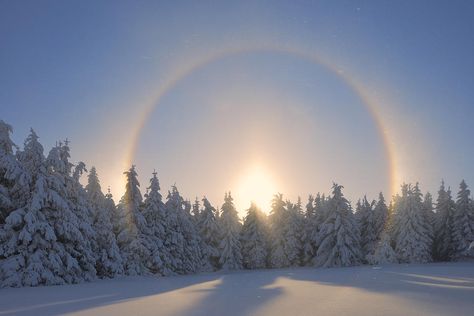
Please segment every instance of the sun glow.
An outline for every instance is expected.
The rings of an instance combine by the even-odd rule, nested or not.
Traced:
[[[256,203],[263,211],[268,213],[270,210],[272,196],[278,192],[278,186],[275,180],[264,168],[259,165],[256,165],[246,170],[239,179],[236,186],[237,190],[234,195],[239,212],[242,212],[248,208],[251,202]]]

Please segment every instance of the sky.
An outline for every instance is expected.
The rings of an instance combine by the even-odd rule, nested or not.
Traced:
[[[254,200],[267,211],[272,193],[280,192],[293,201],[300,195],[305,203],[309,193],[330,192],[333,181],[343,184],[346,196],[354,202],[365,194],[372,200],[381,191],[390,198],[401,182],[420,182],[422,190],[436,193],[442,178],[456,191],[461,178],[474,186],[474,58],[474,2],[468,1],[211,1],[1,1],[0,9],[0,118],[14,126],[13,140],[21,147],[31,127],[37,132],[47,152],[59,139],[70,139],[73,162],[81,161],[97,167],[104,191],[109,186],[117,201],[124,191],[123,172],[136,163],[143,194],[155,169],[164,193],[175,183],[184,196],[191,199],[207,196],[214,205],[221,205],[225,191],[231,191],[241,212]]]

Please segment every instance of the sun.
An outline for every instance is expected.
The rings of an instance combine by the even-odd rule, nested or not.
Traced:
[[[236,186],[237,190],[233,195],[236,199],[236,203],[241,213],[248,208],[251,202],[253,202],[265,212],[268,213],[270,210],[272,196],[277,193],[277,184],[275,180],[268,171],[260,165],[254,165],[243,172],[239,178]]]

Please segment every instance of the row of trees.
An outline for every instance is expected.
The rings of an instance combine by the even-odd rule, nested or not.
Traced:
[[[382,194],[372,203],[365,197],[357,203],[355,213],[342,192],[342,186],[334,184],[331,195],[310,196],[304,208],[300,199],[295,203],[285,200],[280,193],[274,196],[269,217],[252,204],[242,222],[239,218],[230,192],[225,194],[223,206],[218,210],[205,198],[192,204],[183,198],[174,185],[163,200],[157,173],[153,173],[144,197],[141,193],[134,165],[126,173],[126,192],[116,206],[110,192],[103,194],[95,167],[89,169],[86,186],[81,185],[80,178],[87,170],[82,161],[74,165],[70,162],[68,142],[58,143],[46,156],[35,132],[32,129],[21,150],[10,140],[11,127],[0,120],[0,281],[2,286],[28,286],[73,283],[101,278],[112,278],[118,275],[135,275],[152,274],[163,275],[184,274],[223,269],[250,269],[301,266],[331,267],[402,262],[429,262],[433,260],[455,260],[470,255],[470,246],[474,240],[474,207],[467,185],[462,181],[456,201],[452,199],[450,190],[442,183],[434,208],[431,195],[427,194],[423,198],[418,185],[403,185],[400,195],[395,196],[388,207]]]

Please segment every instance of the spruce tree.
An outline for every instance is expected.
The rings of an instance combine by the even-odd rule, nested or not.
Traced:
[[[142,196],[139,189],[140,185],[137,178],[137,175],[134,164],[130,169],[124,173],[126,177],[126,187],[125,192],[118,206],[123,217],[121,222],[117,239],[118,244],[121,251],[124,264],[124,270],[127,275],[139,275],[149,273],[147,261],[150,255],[149,249],[146,246],[147,242],[144,235],[148,228],[145,218],[141,212],[142,202]]]
[[[230,192],[225,194],[224,203],[221,208],[221,214],[219,222],[220,226],[221,240],[219,244],[219,250],[220,254],[219,263],[221,269],[226,270],[237,270],[242,268],[242,260],[241,247],[239,238],[241,227],[237,212],[233,203],[233,199]]]
[[[458,193],[455,208],[453,219],[453,240],[454,258],[458,259],[466,256],[470,245],[474,240],[474,211],[471,207],[470,196],[470,191],[464,180],[460,183],[460,189]]]
[[[79,162],[72,168],[72,177],[66,177],[67,191],[67,198],[69,202],[71,210],[75,213],[78,219],[79,230],[82,234],[84,242],[70,249],[80,252],[82,256],[78,260],[84,271],[84,279],[87,281],[92,280],[97,276],[96,266],[96,262],[98,258],[97,254],[98,247],[96,237],[96,232],[93,227],[93,216],[92,207],[88,200],[86,191],[80,182],[80,178],[83,173],[87,172],[86,166],[83,162]],[[61,150],[66,151],[69,158],[69,148],[67,145],[68,141],[67,140]]]
[[[288,201],[286,203],[286,220],[284,224],[284,251],[289,262],[289,266],[298,266],[301,262],[302,242],[301,225],[302,227],[301,201],[295,205]]]
[[[117,275],[123,274],[123,265],[119,247],[118,247],[111,220],[115,206],[110,207],[111,196],[109,191],[107,199],[102,192],[96,168],[92,167],[88,175],[88,182],[85,188],[92,212],[93,220],[93,226],[96,233],[96,253],[97,257],[96,264],[96,268],[98,276],[112,278]]]
[[[193,220],[193,222],[197,225],[199,225],[201,212],[200,205],[200,203],[197,197],[196,197],[194,202],[192,206],[192,210],[191,212]]]
[[[185,242],[184,247],[183,260],[185,267],[185,273],[196,273],[201,271],[205,269],[206,267],[203,260],[202,246],[202,242],[197,227],[196,227],[191,214],[191,209],[192,207],[190,201],[183,201],[183,207],[179,211],[178,217],[180,224],[181,229]]]
[[[70,256],[58,240],[54,225],[49,219],[47,214],[49,209],[57,211],[66,204],[57,192],[53,191],[50,185],[52,181],[47,169],[42,147],[35,132],[32,129],[25,142],[24,150],[18,153],[18,157],[25,169],[27,176],[27,193],[22,201],[17,204],[15,209],[6,218],[4,227],[0,230],[0,280],[2,286],[27,286],[62,284],[72,280],[68,275],[81,273],[76,259]]]
[[[432,261],[431,250],[432,241],[426,228],[426,218],[423,212],[423,206],[421,197],[421,193],[417,184],[413,187],[406,184],[402,186],[402,195],[395,206],[395,241],[396,245],[395,250],[400,261],[408,263],[425,263]]]
[[[327,217],[321,227],[320,236],[321,242],[319,246],[315,260],[315,265],[322,267],[335,267],[356,265],[360,264],[362,255],[361,252],[358,227],[349,202],[345,198],[342,193],[342,186],[335,184],[333,186],[333,194],[329,202]]]
[[[44,210],[49,222],[55,229],[57,237],[68,256],[67,262],[68,272],[65,276],[66,283],[73,283],[93,280],[96,276],[95,264],[96,258],[93,249],[95,238],[95,233],[92,228],[90,215],[83,187],[79,184],[79,176],[85,168],[83,164],[78,164],[73,173],[73,165],[69,160],[70,156],[69,151],[68,140],[64,143],[60,143],[51,149],[46,160],[48,176],[48,186],[54,195],[53,207],[49,207]],[[73,270],[68,268],[73,266]]]
[[[306,209],[303,220],[303,226],[301,227],[302,233],[302,257],[301,261],[302,265],[309,265],[315,255],[316,249],[315,251],[316,246],[314,241],[312,237],[317,229],[315,222],[315,214],[314,197],[311,195],[309,195],[307,204],[306,205]]]
[[[287,218],[288,218],[286,209],[282,194],[276,194],[272,200],[272,207],[270,213],[269,219],[270,223],[270,266],[274,268],[278,268],[287,267],[291,264],[289,260],[285,251],[286,245],[285,247],[286,240],[285,231]]]
[[[201,243],[198,232],[193,224],[190,212],[191,206],[188,202],[183,199],[177,190],[176,186],[172,186],[172,190],[168,192],[167,200],[165,204],[166,216],[167,220],[165,230],[166,230],[165,247],[167,247],[171,259],[169,269],[175,273],[182,274],[194,273],[200,271],[203,265],[202,259],[203,255],[200,247]]]
[[[375,221],[375,231],[377,238],[379,241],[382,239],[382,235],[387,231],[388,222],[389,218],[389,210],[385,202],[385,200],[384,196],[380,191],[378,200],[375,205],[374,209]]]
[[[423,203],[422,207],[424,219],[424,225],[429,237],[431,241],[431,248],[433,248],[435,235],[434,237],[434,217],[435,215],[433,211],[433,203],[432,196],[428,191],[423,198]]]
[[[12,133],[12,127],[8,124],[1,120],[0,121],[0,227],[4,222],[9,213],[15,209],[17,204],[21,202],[25,194],[28,194],[27,190],[28,186],[28,176],[15,156],[13,150],[17,147],[10,138],[10,134]]]
[[[454,216],[455,204],[452,198],[450,189],[446,190],[445,188],[444,181],[442,181],[438,194],[436,206],[436,211],[434,221],[434,237],[433,254],[435,259],[439,261],[447,261],[451,260],[454,254],[453,241]]]
[[[200,214],[199,218],[198,227],[203,244],[203,249],[202,247],[204,261],[203,263],[204,267],[212,267],[213,270],[217,270],[219,266],[219,260],[220,256],[218,246],[219,248],[220,234],[219,227],[215,216],[216,212],[215,208],[212,206],[205,196],[202,200],[203,204],[203,208]]]
[[[381,237],[376,246],[374,254],[368,255],[367,260],[369,264],[389,264],[398,263],[397,256],[394,250],[391,245],[391,239],[388,233],[384,232]]]
[[[243,262],[244,267],[248,269],[259,269],[267,267],[268,253],[268,231],[266,215],[257,207],[255,203],[252,203],[250,207],[247,211],[247,214],[244,220],[241,233],[241,242]]]
[[[168,275],[172,273],[169,269],[171,260],[170,255],[165,246],[164,242],[166,238],[166,215],[165,206],[162,200],[162,196],[160,192],[160,186],[156,171],[154,171],[150,180],[150,184],[147,189],[148,191],[145,197],[142,213],[147,223],[147,241],[146,245],[150,254],[146,264],[148,268],[152,273],[164,275]]]
[[[363,199],[359,204],[357,211],[355,215],[358,221],[358,225],[360,230],[361,237],[360,241],[363,255],[364,259],[368,256],[373,256],[379,239],[377,235],[377,218],[375,213],[373,209],[373,204],[369,203],[365,195]]]

